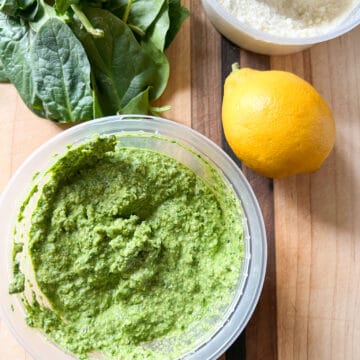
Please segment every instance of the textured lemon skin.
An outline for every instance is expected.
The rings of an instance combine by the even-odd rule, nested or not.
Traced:
[[[281,71],[260,71],[244,68],[232,72],[225,81],[222,114],[223,127],[226,139],[232,149],[238,158],[255,171],[270,178],[281,178],[297,174],[316,171],[321,165],[331,151],[335,142],[335,121],[331,110],[325,101],[315,89],[307,82],[292,73]]]

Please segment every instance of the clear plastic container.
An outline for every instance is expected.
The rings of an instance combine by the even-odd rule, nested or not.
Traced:
[[[338,26],[328,33],[316,36],[300,38],[295,38],[276,36],[263,31],[258,30],[240,21],[230,13],[227,9],[220,5],[217,0],[202,0],[203,7],[207,14],[210,20],[220,33],[239,46],[245,49],[258,53],[269,55],[283,55],[297,52],[305,49],[315,44],[335,38],[349,31],[360,24],[360,1],[349,14]]]
[[[260,209],[249,184],[240,170],[227,154],[210,140],[188,127],[160,118],[141,116],[115,116],[87,122],[69,129],[56,136],[42,146],[31,155],[16,172],[0,198],[0,216],[2,223],[0,230],[1,247],[0,252],[0,270],[2,277],[0,284],[0,294],[1,316],[17,339],[31,356],[36,360],[58,360],[73,359],[73,356],[66,353],[44,336],[39,330],[30,328],[25,324],[25,312],[19,296],[8,295],[8,286],[11,279],[11,253],[14,228],[19,207],[33,185],[33,175],[38,172],[42,173],[54,163],[58,157],[54,158],[53,154],[63,154],[67,151],[66,146],[70,144],[77,145],[87,140],[94,134],[133,134],[120,138],[122,146],[131,146],[154,149],[159,152],[169,155],[185,164],[203,178],[208,177],[208,172],[204,170],[204,159],[217,168],[224,178],[233,188],[240,201],[244,214],[245,242],[245,257],[232,303],[224,312],[213,330],[205,335],[200,343],[196,342],[182,355],[180,359],[216,359],[235,341],[246,325],[254,310],[261,292],[265,274],[267,253],[265,229]]]

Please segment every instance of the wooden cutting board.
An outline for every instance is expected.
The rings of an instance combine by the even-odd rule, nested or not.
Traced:
[[[168,88],[159,104],[171,104],[172,109],[163,115],[168,118],[195,128],[229,151],[223,139],[220,114],[223,83],[233,62],[239,61],[241,65],[261,69],[280,69],[294,72],[312,83],[332,106],[337,122],[337,142],[332,154],[321,169],[315,173],[274,181],[261,177],[242,167],[257,195],[263,212],[267,229],[269,254],[267,275],[262,295],[255,313],[245,331],[224,356],[228,360],[306,359],[323,360],[360,360],[360,172],[358,164],[360,157],[360,27],[346,35],[291,56],[275,57],[262,56],[241,50],[220,36],[207,20],[198,1],[183,1],[191,9],[191,18],[187,20],[168,53],[171,65],[171,76]],[[65,128],[35,116],[27,109],[11,85],[0,83],[0,191],[5,187],[12,173],[31,152],[48,139]],[[14,339],[0,318],[0,360],[31,359]]]

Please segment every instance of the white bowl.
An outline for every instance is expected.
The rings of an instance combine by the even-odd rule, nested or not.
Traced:
[[[243,48],[257,53],[269,55],[283,55],[297,52],[305,49],[315,44],[335,38],[349,31],[360,24],[360,3],[354,8],[346,19],[330,32],[322,35],[300,38],[295,38],[276,36],[263,31],[258,30],[240,21],[230,13],[227,9],[220,5],[217,0],[202,0],[203,7],[210,20],[220,33],[239,46]]]
[[[265,230],[260,209],[249,184],[237,166],[225,152],[204,136],[187,127],[164,119],[144,116],[114,116],[84,123],[67,130],[56,136],[43,145],[30,156],[16,172],[0,198],[0,217],[2,221],[0,229],[0,271],[2,278],[0,285],[0,305],[2,317],[12,332],[28,353],[36,360],[64,360],[73,358],[45,337],[40,330],[29,328],[25,323],[25,312],[19,296],[8,295],[8,287],[12,277],[11,264],[11,254],[14,228],[19,208],[33,185],[32,176],[38,172],[42,175],[56,160],[52,154],[64,154],[69,144],[77,145],[88,140],[95,134],[130,134],[134,135],[121,138],[122,146],[149,148],[173,157],[188,166],[200,176],[206,178],[209,172],[204,170],[204,159],[209,162],[223,175],[224,181],[228,182],[239,199],[244,213],[244,229],[245,257],[232,303],[224,313],[220,321],[207,337],[183,354],[181,359],[215,359],[224,352],[235,341],[246,325],[254,310],[261,292],[265,274],[267,253]]]

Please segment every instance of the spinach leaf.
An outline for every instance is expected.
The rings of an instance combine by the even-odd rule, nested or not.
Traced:
[[[189,15],[189,10],[181,5],[181,0],[168,0],[169,4],[169,8],[170,26],[168,31],[166,35],[165,48],[169,48],[168,47],[173,40],[180,29],[181,26],[183,22]]]
[[[148,114],[149,112],[150,107],[149,102],[149,86],[147,89],[137,95],[137,96],[130,100],[126,106],[122,108],[121,113],[124,114]]]
[[[170,26],[169,11],[168,3],[169,2],[165,1],[160,11],[155,20],[149,28],[146,34],[146,39],[152,41],[157,48],[162,51],[164,50],[165,44],[166,35]]]
[[[21,10],[19,9],[16,15],[28,21],[34,21],[38,13],[41,6],[39,2],[40,1],[34,1],[27,7]]]
[[[37,0],[0,0],[0,12],[10,16],[19,16],[25,18],[27,18],[34,10],[37,6]]]
[[[38,5],[36,14],[35,15],[33,19],[28,19],[30,20],[29,24],[33,31],[38,32],[39,30],[45,23],[47,21],[51,18],[55,18],[56,17],[61,20],[65,22],[69,20],[69,18],[67,14],[62,15],[56,14],[55,8],[49,5],[43,0],[37,0]]]
[[[146,32],[146,31],[154,21],[158,15],[163,5],[168,0],[134,0],[131,6],[130,12],[128,17],[127,22],[139,28],[143,31]],[[121,19],[123,19],[128,0],[112,0],[107,7],[108,9]]]
[[[9,81],[7,76],[6,73],[6,72],[1,62],[0,63],[0,83],[3,82],[7,82]]]
[[[145,32],[148,28],[154,21],[159,13],[163,5],[167,0],[154,0],[150,1],[146,0],[135,0],[132,5],[131,10],[129,16],[128,22],[140,28]]]
[[[123,19],[127,7],[128,1],[129,0],[110,0],[104,3],[105,9],[111,12],[115,15],[121,19]]]
[[[7,78],[14,84],[23,100],[28,107],[37,114],[44,117],[45,115],[42,104],[35,91],[33,81],[32,69],[33,65],[30,60],[29,51],[32,42],[34,38],[35,34],[21,19],[8,17],[8,16],[0,12],[0,62],[2,65]]]
[[[55,4],[54,7],[57,13],[62,14],[63,14],[67,11],[70,6],[72,2],[69,0],[55,0]]]
[[[17,0],[0,0],[0,12],[2,12],[10,16],[14,16],[15,15],[17,10],[18,10],[18,4]]]
[[[0,0],[0,81],[11,81],[16,87],[20,95],[29,108],[40,116],[62,122],[69,122],[87,120],[91,118],[118,113],[148,113],[152,111],[149,102],[156,99],[164,92],[169,76],[169,63],[163,51],[171,42],[188,13],[179,0],[67,0]],[[96,38],[97,33],[88,30],[93,28],[101,34],[101,38]],[[126,22],[122,21],[121,17],[126,17]],[[84,4],[90,7],[84,9]],[[66,23],[70,24],[72,32]]]
[[[163,71],[164,67],[161,61],[161,67],[155,62],[149,50],[139,44],[129,27],[121,20],[106,10],[92,8],[88,8],[83,11],[94,27],[104,30],[104,37],[99,39],[93,37],[84,30],[77,21],[73,26],[73,30],[84,46],[91,64],[97,87],[97,95],[104,115],[114,114],[120,112],[134,98],[149,87],[157,91],[150,91],[153,99],[159,95],[159,81],[158,77],[159,73]],[[167,82],[168,74],[162,74],[161,85],[161,89],[163,86],[162,82]]]
[[[98,96],[97,97],[98,91],[98,90],[95,78],[93,72],[91,72],[91,83],[92,87],[93,105],[93,117],[96,118],[102,117],[104,115],[102,111]]]
[[[25,10],[31,7],[35,7],[37,2],[37,0],[17,0],[18,6],[20,10]]]
[[[92,119],[93,107],[92,91],[90,85],[90,65],[84,49],[79,41],[72,32],[69,27],[57,18],[51,18],[44,23],[36,35],[33,42],[30,52],[31,63],[37,65],[33,67],[33,73],[35,88],[37,93],[43,104],[46,117],[59,122],[74,122]]]
[[[155,46],[152,41],[142,41],[141,44],[142,48],[153,60],[156,65],[156,82],[153,82],[150,88],[149,93],[149,100],[155,100],[161,96],[165,89],[168,81],[170,69],[168,60],[164,53]]]

